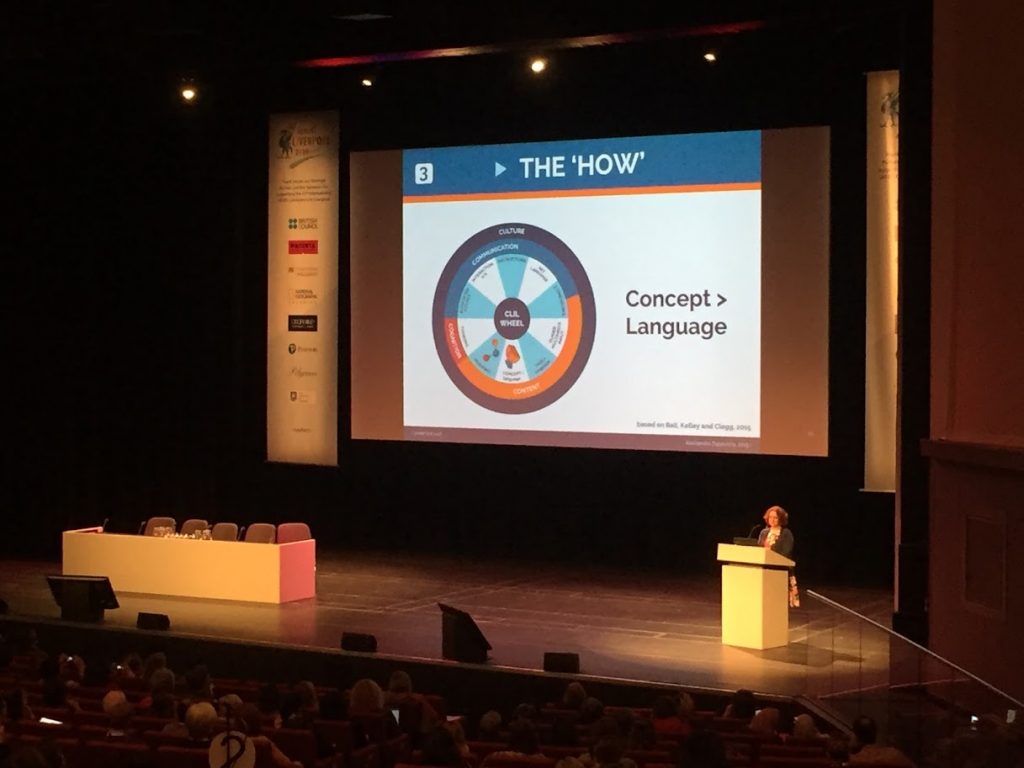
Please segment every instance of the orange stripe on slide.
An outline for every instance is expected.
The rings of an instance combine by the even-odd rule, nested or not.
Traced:
[[[464,356],[457,364],[460,371],[471,384],[486,394],[502,399],[515,400],[533,397],[551,387],[563,376],[576,355],[582,334],[582,304],[578,295],[567,298],[567,312],[570,331],[565,346],[552,365],[536,379],[521,383],[503,383],[486,376],[472,361],[468,356]]]
[[[761,189],[761,182],[739,182],[733,183],[686,185],[677,185],[591,189],[479,193],[403,196],[403,204],[522,199],[615,196],[653,194],[674,194],[708,192],[748,191]]]

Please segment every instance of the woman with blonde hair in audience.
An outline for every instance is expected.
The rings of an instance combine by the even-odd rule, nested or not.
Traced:
[[[748,727],[751,732],[766,737],[777,738],[778,736],[781,719],[781,714],[779,709],[774,707],[766,707],[757,711],[751,721]]]
[[[357,748],[372,742],[378,742],[396,737],[400,734],[398,724],[390,712],[385,709],[385,695],[380,686],[372,679],[364,678],[357,681],[349,691],[348,714],[353,724],[353,736]]]

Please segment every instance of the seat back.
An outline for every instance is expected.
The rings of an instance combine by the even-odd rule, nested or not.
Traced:
[[[309,526],[303,522],[281,523],[277,529],[277,543],[281,544],[291,542],[308,540],[312,538]]]
[[[244,541],[252,543],[275,543],[276,535],[276,525],[267,523],[254,523],[249,525],[246,531]]]
[[[225,541],[237,541],[239,529],[237,524],[232,522],[218,522],[213,527],[211,533],[212,540]]]
[[[147,520],[143,531],[143,535],[148,536],[156,535],[154,530],[158,527],[169,527],[173,530],[176,530],[176,522],[174,518],[170,517],[152,517]]]
[[[209,522],[203,519],[188,519],[181,525],[180,533],[186,536],[192,536],[197,532],[209,528]]]

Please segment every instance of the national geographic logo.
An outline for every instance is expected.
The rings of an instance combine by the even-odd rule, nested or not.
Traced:
[[[288,220],[288,230],[318,230],[318,217],[290,217]]]

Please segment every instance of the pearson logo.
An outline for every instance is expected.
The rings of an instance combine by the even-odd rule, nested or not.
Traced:
[[[314,239],[310,240],[294,240],[288,239],[288,255],[309,254],[318,254],[318,240]]]

